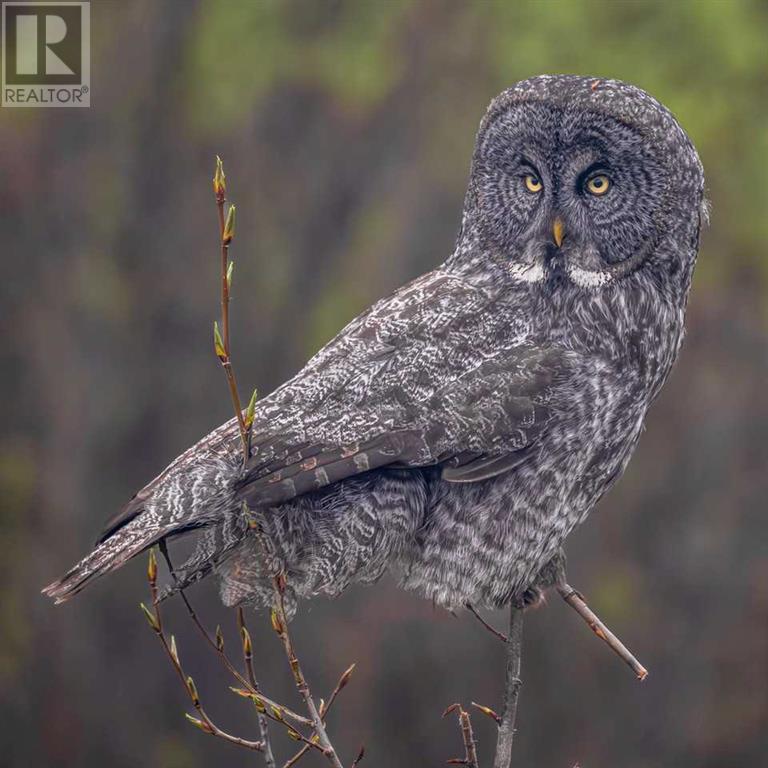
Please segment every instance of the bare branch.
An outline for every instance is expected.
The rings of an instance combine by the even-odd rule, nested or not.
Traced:
[[[225,177],[221,160],[217,155],[216,169],[213,182],[218,217],[220,241],[220,257],[221,313],[222,329],[219,337],[217,325],[214,326],[216,352],[226,376],[232,404],[238,423],[244,462],[250,457],[250,441],[249,430],[246,425],[235,375],[231,361],[229,305],[232,274],[229,258],[229,247],[234,235],[234,216],[235,208],[231,205],[225,218],[226,188]]]
[[[462,765],[471,768],[479,768],[479,764],[476,749],[476,743],[469,713],[463,709],[459,703],[455,703],[446,708],[442,716],[443,718],[454,711],[458,713],[458,719],[462,734],[462,738],[465,750],[465,756],[462,758],[455,758],[447,760],[447,764],[454,765]]]
[[[352,664],[341,676],[330,696],[327,703],[321,702],[319,710],[324,723],[327,715],[340,692],[347,684],[356,665]],[[306,745],[283,764],[283,768],[290,768],[296,764],[308,751],[309,747]],[[362,759],[362,755],[358,755],[357,763]],[[360,752],[364,752],[363,747]],[[354,768],[354,762],[352,768]]]
[[[362,745],[358,753],[351,766],[351,768],[357,768],[363,759],[365,755],[365,747]]]
[[[221,160],[218,155],[213,183],[218,217],[221,245],[221,310],[222,332],[220,337],[215,326],[215,342],[217,355],[225,372],[232,402],[239,428],[245,465],[250,456],[250,433],[253,423],[256,393],[252,397],[244,416],[231,359],[230,340],[229,306],[232,272],[228,250],[234,234],[235,208],[231,205],[225,218],[226,184]],[[294,651],[287,625],[284,607],[284,595],[285,585],[281,573],[272,578],[275,599],[272,614],[272,623],[281,639],[299,692],[304,702],[318,744],[334,768],[343,768],[325,730],[323,719],[313,699],[299,662]],[[250,688],[258,692],[251,664],[250,651],[245,648],[250,645],[250,637],[243,623],[241,614],[241,633]],[[256,533],[262,546],[265,563],[269,563],[268,551],[261,530],[257,529]],[[316,742],[307,740],[297,732],[289,732],[290,736],[314,746]],[[254,699],[260,712],[259,702],[265,699],[260,695]],[[244,503],[243,514],[248,515],[250,511]]]
[[[470,768],[479,768],[478,759],[476,749],[476,743],[471,723],[470,714],[460,707],[459,717],[465,749],[465,764]]]
[[[619,639],[600,619],[589,607],[581,594],[566,583],[558,586],[558,592],[568,605],[572,607],[584,620],[596,635],[602,640],[631,668],[638,680],[642,681],[647,677],[648,671]]]
[[[298,690],[312,722],[312,726],[320,746],[333,768],[343,768],[336,752],[327,735],[322,717],[313,698],[299,661],[296,655],[288,627],[284,604],[285,583],[284,576],[281,572],[272,578],[275,603],[272,612],[272,621],[273,627],[283,643],[286,656]],[[265,559],[268,557],[266,548],[263,548]],[[260,530],[257,535],[262,536]]]
[[[244,614],[242,607],[238,607],[237,612],[237,622],[241,637],[242,642],[244,662],[249,683],[254,690],[259,692],[259,685],[255,676],[252,655],[252,648],[250,634],[246,625]],[[257,716],[260,733],[264,746],[264,760],[266,768],[275,768],[276,764],[269,738],[267,719],[265,715],[257,710]]]
[[[152,610],[141,603],[145,617],[160,641],[198,715],[186,714],[188,721],[204,732],[234,744],[263,754],[267,768],[275,768],[276,764],[269,739],[268,720],[280,725],[291,739],[303,744],[302,749],[286,764],[289,768],[310,750],[317,750],[325,756],[333,768],[343,767],[325,731],[325,718],[341,690],[347,685],[354,668],[354,664],[342,674],[327,703],[316,705],[297,657],[289,631],[284,602],[286,584],[284,575],[271,568],[269,543],[259,527],[252,525],[254,532],[262,546],[264,559],[271,577],[274,594],[272,624],[283,644],[295,682],[309,715],[303,716],[265,696],[260,689],[254,670],[252,640],[241,608],[237,616],[245,673],[240,672],[225,651],[224,638],[219,626],[213,636],[198,616],[183,589],[178,590],[190,618],[200,633],[241,687],[232,687],[232,691],[251,700],[255,706],[262,740],[251,741],[225,732],[212,721],[203,707],[194,680],[184,673],[175,638],[165,636],[157,589],[157,565],[154,550],[150,551],[147,574],[152,598]],[[231,359],[229,305],[234,265],[229,259],[229,246],[234,236],[235,206],[230,206],[225,215],[226,187],[222,161],[218,157],[213,182],[218,217],[221,248],[220,252],[221,330],[218,322],[214,322],[214,348],[226,376],[229,392],[239,429],[244,463],[249,459],[251,430],[254,423],[257,393],[255,389],[244,414]],[[166,542],[162,540],[159,545],[172,578],[178,583]],[[365,755],[362,748],[351,766],[356,767]],[[241,512],[248,517],[250,513],[245,503]],[[299,728],[312,731],[308,736],[301,732]]]
[[[220,729],[211,719],[203,708],[196,686],[192,678],[185,675],[174,638],[168,639],[165,634],[163,627],[162,616],[157,598],[157,565],[154,550],[150,550],[147,572],[153,607],[152,611],[142,604],[140,605],[147,619],[160,641],[162,646],[194,707],[200,716],[199,720],[187,714],[187,719],[202,731],[239,746],[261,752],[265,751],[263,742],[251,741],[234,736]]]
[[[507,641],[507,636],[498,630],[485,620],[474,607],[471,603],[467,603],[466,607],[483,626],[488,631],[505,644]]]
[[[179,594],[187,610],[189,616],[201,635],[209,646],[218,654],[222,662],[229,671],[243,687],[247,688],[251,687],[250,682],[239,672],[226,653],[223,644],[219,641],[217,637],[212,636],[198,616],[184,590],[180,589]],[[159,547],[167,565],[172,578],[176,580],[175,572],[165,540],[161,540]]]
[[[510,606],[510,622],[508,638],[506,643],[507,649],[504,702],[497,742],[496,753],[494,760],[494,768],[509,768],[511,764],[511,753],[515,730],[515,724],[519,692],[522,682],[520,677],[522,646],[523,612],[521,607],[512,602]]]

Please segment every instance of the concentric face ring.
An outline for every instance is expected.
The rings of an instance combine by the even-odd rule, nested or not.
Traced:
[[[585,277],[583,281],[598,287],[638,269],[656,243],[667,212],[674,159],[663,154],[663,147],[649,141],[646,133],[599,109],[566,106],[539,99],[511,102],[484,122],[473,162],[474,215],[482,238],[494,250],[506,254],[513,263],[531,242],[552,243],[555,222],[560,223],[560,237],[554,237],[558,248],[563,245],[569,273],[583,276],[593,272],[600,277]],[[525,262],[525,276],[547,272],[545,263],[535,274],[526,269],[532,264]]]

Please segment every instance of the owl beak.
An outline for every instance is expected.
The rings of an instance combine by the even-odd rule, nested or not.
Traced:
[[[554,241],[558,248],[560,248],[564,239],[565,234],[563,220],[559,217],[554,219],[552,232]]]

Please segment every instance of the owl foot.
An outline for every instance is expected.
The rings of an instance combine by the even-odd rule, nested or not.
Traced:
[[[533,586],[525,590],[520,599],[520,608],[527,610],[533,608],[537,608],[541,606],[546,602],[545,590],[537,586]]]
[[[546,600],[546,590],[565,584],[566,580],[566,557],[562,547],[541,570],[532,583],[520,596],[520,607],[525,610],[543,605]]]

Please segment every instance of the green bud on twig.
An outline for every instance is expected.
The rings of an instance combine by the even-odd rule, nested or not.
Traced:
[[[488,707],[483,705],[478,704],[475,702],[471,702],[471,705],[482,713],[490,718],[495,721],[497,725],[501,725],[503,719],[495,711]]]
[[[223,169],[222,159],[217,155],[216,158],[216,164],[215,173],[213,179],[213,188],[217,199],[223,199],[226,193],[225,175]]]
[[[271,623],[274,630],[278,635],[282,635],[284,630],[283,625],[276,609],[273,607],[270,615],[271,619]]]
[[[250,634],[244,625],[241,629],[243,652],[244,656],[248,659],[252,656],[252,646]]]
[[[227,268],[226,276],[227,288],[228,292],[231,292],[233,274],[234,266],[234,262],[230,261]]]
[[[140,606],[148,622],[155,632],[160,632],[161,628],[156,616],[153,612],[148,609],[146,605],[142,602]]]
[[[288,737],[296,741],[300,741],[302,739],[301,738],[300,734],[291,728],[287,728],[286,734],[287,732]]]
[[[196,707],[199,705],[199,697],[197,689],[193,679],[190,675],[186,679],[186,683],[189,694],[191,699]]]
[[[175,664],[179,667],[181,666],[180,663],[177,647],[175,639],[175,636],[171,635],[170,646],[169,650]]]
[[[227,358],[227,355],[223,340],[220,333],[217,321],[214,321],[214,342],[215,352],[220,361],[226,362]]]
[[[254,703],[259,712],[265,712],[265,706],[263,700],[257,695],[246,689],[233,687],[229,687],[231,691],[239,696],[246,698],[250,698]]]
[[[156,584],[157,576],[157,563],[154,548],[149,549],[148,565],[147,570],[147,575],[149,583],[153,588]]]
[[[338,690],[341,691],[348,683],[355,668],[356,664],[353,663],[343,674],[340,679],[338,685]]]
[[[229,245],[234,236],[235,222],[235,217],[236,205],[230,205],[228,211],[222,239],[223,245]]]
[[[185,713],[185,717],[187,721],[191,723],[204,732],[208,734],[213,733],[207,723],[189,714],[190,713]]]
[[[255,408],[258,395],[258,390],[254,389],[252,396],[247,407],[244,422],[246,430],[248,430],[252,427],[255,415]]]

